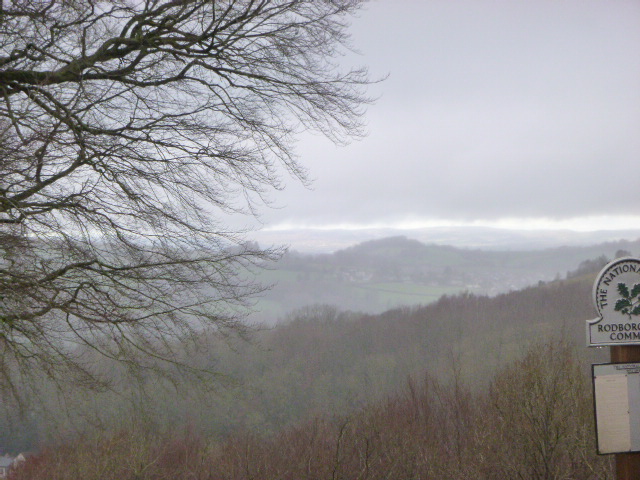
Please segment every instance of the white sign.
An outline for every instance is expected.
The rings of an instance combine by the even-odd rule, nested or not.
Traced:
[[[601,271],[594,284],[593,296],[596,308],[600,316],[593,320],[587,321],[587,346],[594,346],[640,344],[640,259],[634,258],[621,258],[610,263]]]
[[[633,363],[629,364],[615,364],[593,365],[593,378],[595,405],[598,453],[603,454],[631,452],[640,451],[640,363]]]

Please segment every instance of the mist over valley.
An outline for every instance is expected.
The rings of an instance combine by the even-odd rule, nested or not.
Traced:
[[[273,324],[293,310],[316,304],[332,305],[339,309],[368,313],[379,313],[392,308],[432,303],[444,295],[453,295],[464,292],[492,296],[564,277],[571,271],[581,268],[593,268],[594,263],[601,267],[610,259],[626,254],[637,255],[640,251],[640,240],[617,240],[594,244],[587,243],[592,238],[617,238],[625,232],[595,232],[569,235],[566,231],[556,234],[545,232],[517,232],[481,229],[441,230],[439,239],[457,237],[459,246],[439,244],[437,234],[429,232],[432,243],[426,243],[404,236],[388,237],[365,241],[330,253],[305,253],[290,249],[284,256],[260,273],[259,280],[270,287],[258,299],[250,320],[262,323]],[[464,242],[472,244],[474,238],[486,248],[464,246]],[[334,238],[345,238],[338,234]],[[531,245],[527,250],[523,245]]]

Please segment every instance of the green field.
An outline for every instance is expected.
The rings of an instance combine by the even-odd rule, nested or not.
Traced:
[[[361,282],[349,281],[339,277],[334,272],[312,271],[303,272],[281,269],[279,270],[266,270],[260,273],[258,281],[269,288],[260,298],[256,299],[254,310],[257,316],[270,322],[284,317],[292,311],[309,305],[320,304],[334,305],[342,309],[372,313],[380,313],[385,310],[402,306],[423,305],[434,302],[444,295],[453,295],[468,289],[463,286],[449,286],[429,285],[411,282]]]
[[[356,291],[358,290],[375,293],[381,302],[390,306],[395,306],[421,304],[427,304],[437,300],[442,296],[459,293],[466,289],[462,287],[425,285],[413,283],[393,282],[395,283],[381,283],[361,284],[353,287]]]

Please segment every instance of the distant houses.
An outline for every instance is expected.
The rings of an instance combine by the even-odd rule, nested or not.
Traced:
[[[16,467],[21,463],[25,461],[25,458],[23,454],[19,454],[18,456],[14,457],[7,455],[0,456],[0,479],[7,478],[11,469]]]
[[[0,457],[0,478],[5,478],[8,476],[9,470],[12,467],[14,458],[12,457],[7,456],[4,456]]]

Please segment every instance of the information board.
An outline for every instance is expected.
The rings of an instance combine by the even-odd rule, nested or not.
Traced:
[[[634,452],[640,451],[640,363],[618,363],[614,364],[606,364],[592,365],[598,454],[604,454]]]

